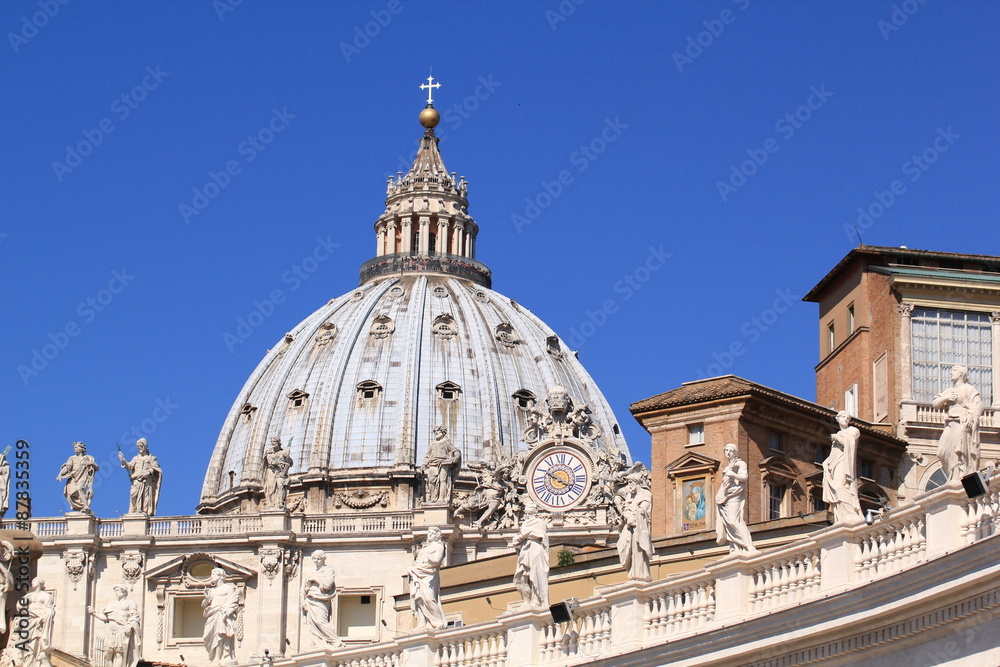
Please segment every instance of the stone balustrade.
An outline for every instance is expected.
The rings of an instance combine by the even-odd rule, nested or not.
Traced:
[[[992,478],[987,495],[969,500],[959,485],[948,485],[914,497],[912,504],[878,517],[869,525],[826,527],[784,546],[752,554],[731,554],[704,568],[654,582],[631,582],[597,588],[594,596],[581,601],[571,622],[555,624],[547,611],[522,610],[502,613],[495,621],[439,631],[419,630],[390,642],[334,652],[324,658],[328,665],[449,667],[519,665],[580,665],[656,647],[669,652],[669,644],[744,623],[765,622],[768,616],[855,589],[950,554],[995,535],[1000,527],[1000,476]],[[316,664],[302,656],[275,661],[275,667]]]

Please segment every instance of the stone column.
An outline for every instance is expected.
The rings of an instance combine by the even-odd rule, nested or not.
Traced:
[[[407,216],[402,222],[402,229],[401,248],[400,252],[404,253],[408,253],[412,251],[412,225],[411,221]]]
[[[377,241],[377,245],[376,256],[381,256],[385,254],[385,241],[386,237],[385,230],[385,223],[379,223],[376,229]]]
[[[393,254],[398,253],[396,241],[396,226],[395,222],[389,222],[387,225],[387,235],[386,254]]]
[[[993,397],[992,408],[1000,408],[1000,311],[994,311],[990,315],[992,338],[992,367]]]
[[[462,244],[462,239],[464,231],[464,223],[460,221],[456,221],[453,236],[453,254],[458,255],[463,255]]]
[[[449,219],[440,216],[438,220],[437,239],[437,248],[436,250],[438,254],[446,254],[450,253],[449,244]]]
[[[425,215],[421,215],[419,218],[419,243],[418,254],[422,256],[427,256],[429,253],[429,230],[430,222],[429,217]]]
[[[900,339],[899,343],[900,357],[900,385],[901,401],[912,401],[912,365],[911,342],[911,317],[914,307],[913,303],[898,303],[897,308],[901,317],[900,326]]]

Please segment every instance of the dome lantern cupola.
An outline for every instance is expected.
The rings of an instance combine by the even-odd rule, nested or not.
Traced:
[[[468,212],[468,185],[466,179],[447,171],[440,153],[434,129],[440,120],[440,115],[433,106],[432,91],[441,85],[428,76],[428,83],[420,87],[428,90],[428,100],[418,119],[425,129],[413,164],[408,172],[388,179],[384,214],[379,217],[374,226],[376,234],[376,257],[362,265],[360,275],[361,284],[379,276],[413,272],[431,272],[459,276],[485,287],[491,287],[491,274],[488,268],[475,260],[478,226]]]

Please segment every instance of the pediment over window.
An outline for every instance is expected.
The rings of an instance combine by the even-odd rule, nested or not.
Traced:
[[[238,564],[222,557],[202,552],[198,552],[177,557],[145,572],[145,579],[155,585],[183,584],[186,588],[204,588],[208,583],[213,568],[222,568],[226,573],[226,579],[233,582],[247,583],[258,575],[255,571]]]
[[[762,478],[765,483],[773,483],[785,486],[797,484],[800,478],[799,472],[792,460],[787,457],[782,455],[766,457],[759,464],[759,468],[761,472]]]
[[[714,475],[718,470],[720,466],[720,461],[695,452],[688,452],[683,455],[668,465],[665,470],[668,476],[673,479],[679,476],[685,477],[696,474],[705,474]]]

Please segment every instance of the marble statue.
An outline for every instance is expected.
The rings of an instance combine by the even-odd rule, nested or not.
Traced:
[[[428,529],[427,541],[417,551],[414,562],[408,572],[411,609],[417,627],[427,626],[434,629],[444,628],[447,624],[440,600],[440,579],[439,572],[445,560],[445,546],[442,542],[442,536],[439,528],[433,526]]]
[[[0,520],[4,517],[9,507],[10,473],[10,465],[7,459],[9,448],[0,454]]]
[[[518,534],[513,541],[513,545],[517,552],[517,560],[513,583],[521,596],[524,605],[533,608],[548,608],[549,545],[547,520],[538,514],[538,507],[529,501],[525,506],[525,515]]]
[[[473,525],[480,529],[497,529],[502,530],[511,528],[517,524],[517,515],[521,508],[519,485],[523,485],[523,480],[519,481],[516,469],[523,466],[523,452],[518,452],[515,456],[494,468],[487,466],[482,470],[479,481],[473,492],[455,511],[455,516],[460,517],[475,510],[483,510]]]
[[[936,395],[932,403],[935,408],[946,409],[944,428],[939,441],[937,454],[943,470],[949,481],[956,480],[978,470],[980,451],[980,420],[984,407],[979,392],[968,383],[968,368],[963,365],[956,365],[952,367],[951,378],[953,386]]]
[[[425,503],[450,504],[453,487],[461,465],[461,454],[448,437],[446,428],[440,425],[434,428],[435,439],[429,447],[423,465],[423,472],[426,480]]]
[[[832,444],[830,455],[823,461],[823,501],[829,504],[834,514],[834,522],[851,524],[863,522],[863,515],[859,504],[856,474],[856,460],[857,448],[860,432],[858,428],[850,425],[851,415],[846,411],[840,411],[836,417],[840,430],[831,436]]]
[[[756,553],[749,529],[743,517],[748,476],[748,469],[746,463],[738,457],[738,450],[735,444],[729,443],[723,448],[729,464],[723,469],[723,477],[720,489],[715,499],[718,513],[716,529],[718,545],[728,543],[731,553],[736,551],[752,553]]]
[[[325,552],[318,550],[313,552],[312,557],[316,572],[306,577],[302,597],[302,609],[307,618],[309,630],[317,647],[326,649],[330,649],[342,646],[342,642],[331,622],[332,616],[332,602],[336,594],[335,575],[334,567],[326,564]]]
[[[123,585],[115,585],[113,589],[116,597],[114,601],[109,602],[103,611],[97,611],[91,606],[87,606],[87,612],[99,621],[107,625],[104,641],[105,663],[108,667],[135,667],[141,656],[141,635],[140,616],[137,604],[127,597],[127,588]]]
[[[14,548],[11,542],[4,540],[0,540],[0,635],[7,633],[7,602],[8,596],[14,589],[14,582],[10,567],[13,561],[14,553]]]
[[[94,457],[86,453],[86,445],[82,442],[74,442],[73,446],[75,453],[62,466],[56,481],[66,480],[64,494],[73,511],[90,512],[90,506],[93,495],[93,482],[95,473],[100,469]]]
[[[43,579],[37,577],[32,580],[29,592],[25,594],[18,606],[26,610],[27,617],[26,623],[19,618],[16,647],[20,649],[18,664],[22,667],[51,667],[50,656],[54,624],[54,618],[56,611],[52,593],[45,589],[45,584]]]
[[[211,665],[236,665],[235,650],[236,621],[239,609],[239,594],[236,586],[226,581],[226,572],[220,568],[214,568],[211,573],[208,585],[205,589],[202,604],[205,621],[203,639]]]
[[[289,471],[293,464],[293,460],[288,453],[282,446],[280,439],[273,436],[270,441],[270,450],[265,453],[264,458],[263,488],[265,509],[285,509],[290,480]]]
[[[120,448],[118,454],[121,465],[128,473],[131,481],[129,508],[129,514],[136,514],[155,515],[162,479],[162,472],[155,456],[150,455],[146,438],[140,438],[136,444],[139,453],[128,462]]]
[[[624,497],[624,501],[617,545],[617,550],[622,567],[627,570],[629,580],[638,581],[651,581],[650,561],[655,552],[651,538],[651,516],[652,496],[647,477],[640,473],[631,473],[627,478],[627,486],[619,493]]]

